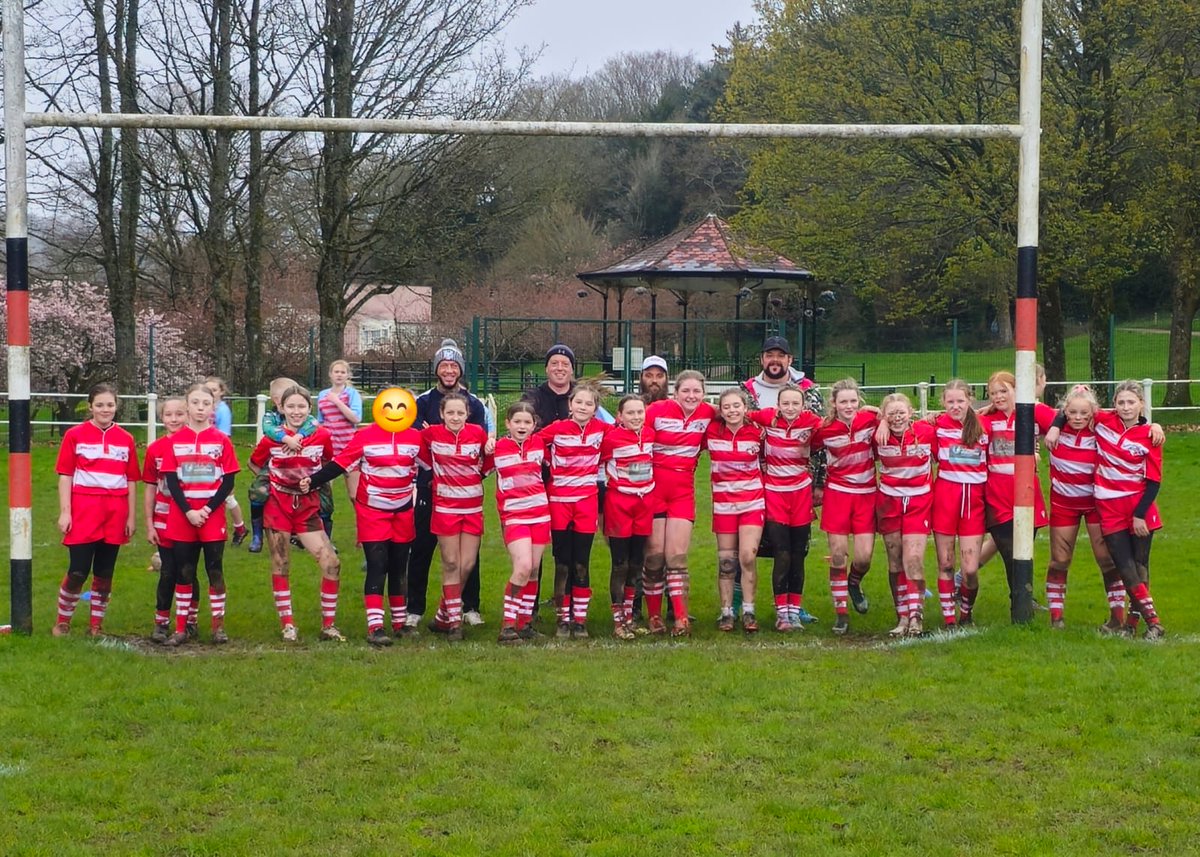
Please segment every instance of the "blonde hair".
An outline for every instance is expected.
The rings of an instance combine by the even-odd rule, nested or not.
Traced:
[[[1059,403],[1059,407],[1065,410],[1069,403],[1076,400],[1081,399],[1089,404],[1093,413],[1099,408],[1099,402],[1093,390],[1087,384],[1080,384],[1075,386],[1065,393]]]
[[[185,401],[195,392],[202,392],[206,394],[215,401],[215,397],[210,389],[205,382],[196,382],[191,385],[185,390],[183,395]]]
[[[286,377],[279,377],[271,381],[269,388],[269,396],[274,401],[279,401],[281,394],[291,387],[298,386],[297,382],[290,378]]]
[[[978,444],[983,435],[983,427],[973,407],[968,407],[963,420],[962,441],[965,446],[972,446]],[[965,380],[955,378],[947,382],[943,388],[942,399],[945,403],[945,394],[951,390],[957,390],[966,394],[969,403],[974,401],[974,394],[972,388]]]
[[[904,405],[911,413],[913,409],[911,402],[907,396],[902,393],[897,392],[886,395],[882,400],[880,404],[880,411],[881,415],[886,415],[889,405],[899,403]]]
[[[676,389],[678,389],[679,385],[685,381],[693,380],[699,382],[703,389],[706,383],[704,374],[696,370],[686,369],[679,372],[676,377],[674,383]]]
[[[331,362],[327,371],[331,373],[334,368],[341,366],[345,368],[348,374],[347,382],[347,386],[352,386],[353,377],[350,363],[344,359],[338,359]]]
[[[213,375],[208,377],[204,380],[205,385],[215,385],[218,391],[214,394],[214,398],[224,398],[229,391],[227,384],[221,377]]]
[[[848,377],[835,382],[830,389],[830,397],[829,401],[832,406],[829,414],[824,418],[824,425],[830,425],[837,419],[836,412],[836,404],[838,396],[841,392],[852,391],[858,396],[860,407],[862,403],[862,399],[859,387],[857,383],[853,378]]]
[[[161,421],[166,405],[171,402],[179,402],[183,403],[186,410],[186,395],[179,395],[174,394],[165,396],[159,400],[156,409],[157,418]]]
[[[1113,391],[1112,398],[1114,402],[1117,396],[1123,392],[1131,392],[1135,394],[1142,406],[1144,413],[1145,405],[1145,399],[1143,387],[1141,382],[1131,379],[1127,379],[1117,384]]]

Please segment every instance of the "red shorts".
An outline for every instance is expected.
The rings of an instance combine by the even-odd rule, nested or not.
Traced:
[[[550,513],[550,529],[557,531],[563,531],[573,527],[574,531],[581,534],[594,533],[598,530],[599,506],[598,496],[594,494],[592,496],[575,501],[567,502],[557,501],[551,498],[549,503]]]
[[[263,509],[263,526],[268,529],[293,535],[314,532],[324,529],[319,515],[320,501],[317,493],[303,494],[285,494],[272,490]]]
[[[666,469],[654,470],[655,487],[650,496],[650,503],[654,516],[695,521],[695,473]]]
[[[803,526],[811,523],[815,518],[812,499],[812,484],[804,488],[794,491],[773,491],[768,488],[765,492],[766,504],[765,520],[790,526]]]
[[[898,532],[902,535],[927,535],[931,532],[932,524],[933,494],[932,490],[923,494],[907,497],[900,497],[878,492],[876,512],[878,532],[882,534]]]
[[[992,474],[986,484],[985,497],[987,527],[991,527],[1011,521],[1014,516],[1014,490],[1013,477],[1003,475],[999,476]],[[1038,482],[1035,478],[1034,515],[1034,529],[1044,527],[1049,523],[1045,502]]]
[[[129,495],[99,494],[83,494],[71,492],[71,528],[64,536],[62,545],[77,545],[95,542],[117,545],[126,544],[130,539],[124,534],[129,512]]]
[[[749,526],[763,528],[765,519],[765,509],[760,509],[733,514],[719,514],[714,512],[712,519],[712,531],[717,534],[738,534],[740,527]]]
[[[934,533],[955,536],[982,536],[986,531],[984,494],[984,485],[959,483],[940,478],[935,480],[933,490],[932,528]]]
[[[858,494],[827,487],[824,494],[820,526],[824,533],[842,535],[869,534],[874,535],[876,524],[876,492]]]
[[[503,537],[506,545],[522,539],[528,539],[533,545],[548,545],[551,540],[551,531],[549,521],[531,524],[502,524]]]
[[[430,531],[435,536],[455,536],[461,534],[465,534],[483,536],[483,512],[477,512],[464,514],[452,511],[439,510],[435,507],[431,514]]]
[[[1106,535],[1131,529],[1135,509],[1141,499],[1139,495],[1132,495],[1127,497],[1103,500],[1097,499],[1097,506],[1099,513],[1102,534]],[[1151,505],[1145,516],[1145,522],[1150,530],[1156,530],[1162,527],[1162,521],[1155,503]]]
[[[166,535],[174,543],[193,543],[222,542],[227,539],[226,517],[223,503],[217,510],[212,511],[204,524],[195,528],[188,520],[173,500],[168,514]]]
[[[1077,531],[1081,519],[1088,524],[1099,524],[1101,520],[1099,511],[1094,504],[1087,508],[1073,508],[1057,504],[1052,501],[1049,516],[1049,527],[1054,528],[1070,528]]]
[[[406,508],[399,510],[388,510],[376,509],[361,503],[356,503],[354,507],[356,516],[357,538],[360,543],[389,541],[399,543],[409,543],[415,540],[414,511],[411,502]]]
[[[604,532],[606,536],[618,538],[629,538],[635,536],[649,536],[652,530],[653,514],[652,502],[649,495],[638,495],[622,493],[611,488],[606,492],[604,506]]]

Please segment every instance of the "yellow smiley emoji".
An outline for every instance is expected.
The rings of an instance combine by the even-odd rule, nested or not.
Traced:
[[[376,425],[388,432],[400,432],[412,426],[416,418],[416,404],[412,393],[405,388],[393,387],[381,391],[376,397],[373,404],[372,413]]]

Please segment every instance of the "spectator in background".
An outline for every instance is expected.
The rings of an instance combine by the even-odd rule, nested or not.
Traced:
[[[639,381],[640,394],[646,405],[666,399],[669,392],[668,365],[663,357],[652,355],[643,360]]]

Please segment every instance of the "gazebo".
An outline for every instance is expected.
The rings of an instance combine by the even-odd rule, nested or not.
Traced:
[[[769,292],[802,289],[802,324],[798,326],[797,350],[807,373],[811,375],[815,356],[815,338],[808,322],[815,322],[815,281],[811,272],[770,249],[750,243],[733,231],[727,222],[712,213],[697,223],[683,228],[645,248],[603,269],[576,274],[583,284],[602,296],[604,302],[603,351],[608,354],[608,300],[611,292],[616,291],[618,331],[623,319],[623,301],[628,290],[651,296],[651,351],[657,351],[657,296],[662,291],[675,296],[683,310],[684,350],[686,354],[688,301],[696,293],[729,293],[735,296],[735,318],[740,320],[742,302],[759,293],[765,319]]]

